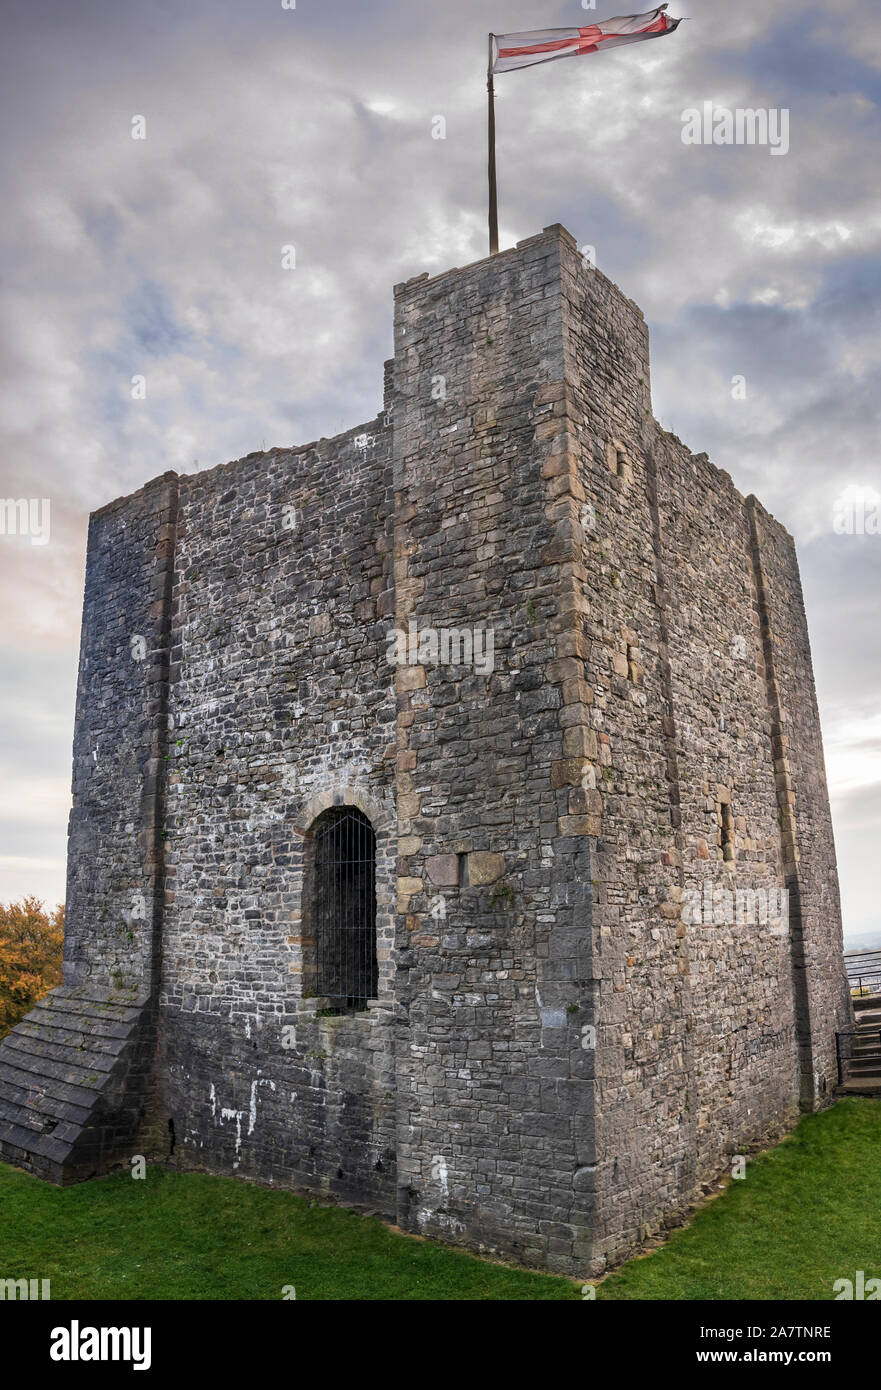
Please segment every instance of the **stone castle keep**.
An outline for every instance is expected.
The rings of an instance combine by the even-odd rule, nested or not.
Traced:
[[[73,1182],[140,1153],[364,1203],[409,1230],[561,1272],[595,1274],[681,1215],[736,1154],[777,1137],[836,1086],[835,1032],[853,1026],[843,965],[836,865],[806,622],[793,539],[758,503],[652,419],[647,329],[639,309],[583,259],[558,225],[487,261],[398,286],[384,413],[337,438],[257,454],[189,477],[168,473],[91,516],[75,731],[64,980],[0,1046],[0,1156],[54,1182]]]

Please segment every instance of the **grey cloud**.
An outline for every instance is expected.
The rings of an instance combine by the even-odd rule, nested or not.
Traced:
[[[370,419],[380,407],[382,360],[391,353],[391,285],[411,275],[464,264],[485,254],[485,33],[490,29],[592,21],[603,9],[453,0],[442,6],[414,6],[411,0],[300,4],[296,11],[229,0],[121,5],[115,0],[12,2],[5,6],[0,98],[4,200],[2,315],[6,393],[0,411],[5,492],[51,494],[60,526],[41,563],[0,552],[7,639],[14,653],[44,643],[75,665],[86,512],[167,469],[211,466],[265,445],[300,443]],[[759,1],[691,3],[695,17],[668,41],[507,75],[497,81],[502,245],[558,220],[597,251],[598,264],[644,308],[652,333],[655,412],[696,450],[706,449],[744,492],[754,490],[798,537],[823,712],[830,741],[877,705],[881,675],[874,621],[881,543],[831,535],[828,510],[842,485],[878,480],[879,230],[874,179],[880,78],[862,39],[866,9],[856,0],[799,6],[797,24]],[[6,705],[6,775],[26,788],[33,760],[67,778],[69,752],[59,731],[72,714],[71,686],[28,660],[17,667],[22,700]],[[702,100],[791,106],[792,151],[687,147],[681,142],[681,110]],[[868,883],[838,830],[851,913],[868,913]],[[60,721],[38,756],[29,712],[48,700]],[[147,116],[148,140],[130,140],[133,114]],[[747,376],[747,400],[731,401],[731,375]],[[296,245],[297,270],[281,270],[281,247]],[[132,400],[131,376],[147,377],[147,400]],[[431,140],[431,118],[445,116],[447,140]],[[32,856],[44,856],[42,832],[32,831]]]

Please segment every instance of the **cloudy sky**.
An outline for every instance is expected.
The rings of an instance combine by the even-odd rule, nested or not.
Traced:
[[[391,285],[412,275],[462,265],[485,255],[485,73],[487,32],[588,24],[615,11],[570,0],[297,0],[293,9],[271,0],[3,0],[2,109],[1,496],[51,498],[51,542],[0,536],[3,615],[0,677],[0,901],[33,891],[51,903],[63,898],[73,711],[87,513],[165,470],[202,470],[262,447],[310,441],[373,417],[380,405],[382,360],[391,354]],[[877,621],[881,536],[836,534],[833,513],[842,495],[872,497],[879,480],[881,197],[878,171],[881,34],[865,1],[672,0],[671,13],[690,17],[672,37],[497,77],[501,248],[558,221],[596,251],[597,265],[642,306],[651,329],[655,415],[696,451],[704,450],[790,527],[799,545],[825,738],[847,932],[879,929],[876,884],[881,813],[881,638]],[[717,106],[789,110],[789,150],[683,144],[682,112],[710,100]],[[283,246],[296,246],[296,270],[282,269]],[[132,400],[132,377],[146,378],[146,400]],[[144,119],[147,139],[132,139],[134,117]]]

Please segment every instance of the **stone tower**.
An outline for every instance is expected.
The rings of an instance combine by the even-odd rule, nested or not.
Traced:
[[[167,474],[91,516],[75,738],[64,981],[0,1046],[0,1155],[55,1182],[75,1181],[139,1151],[371,1204],[408,1229],[567,1273],[596,1273],[682,1213],[736,1152],[771,1140],[832,1096],[836,1031],[850,1026],[834,850],[805,615],[792,537],[755,500],[652,420],[646,323],[637,307],[581,258],[570,234],[556,225],[495,258],[395,288],[395,347],[381,416],[334,439],[261,453],[193,476]],[[354,1008],[328,992],[326,882],[371,939],[372,983]],[[342,825],[370,838],[370,914],[366,924],[366,869],[328,868],[324,849]]]

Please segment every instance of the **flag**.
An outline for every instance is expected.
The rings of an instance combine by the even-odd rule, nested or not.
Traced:
[[[673,32],[682,21],[666,16],[667,4],[643,14],[617,17],[582,28],[562,28],[494,35],[495,59],[491,70],[493,74],[514,70],[562,57],[584,55],[620,45],[658,37]]]

